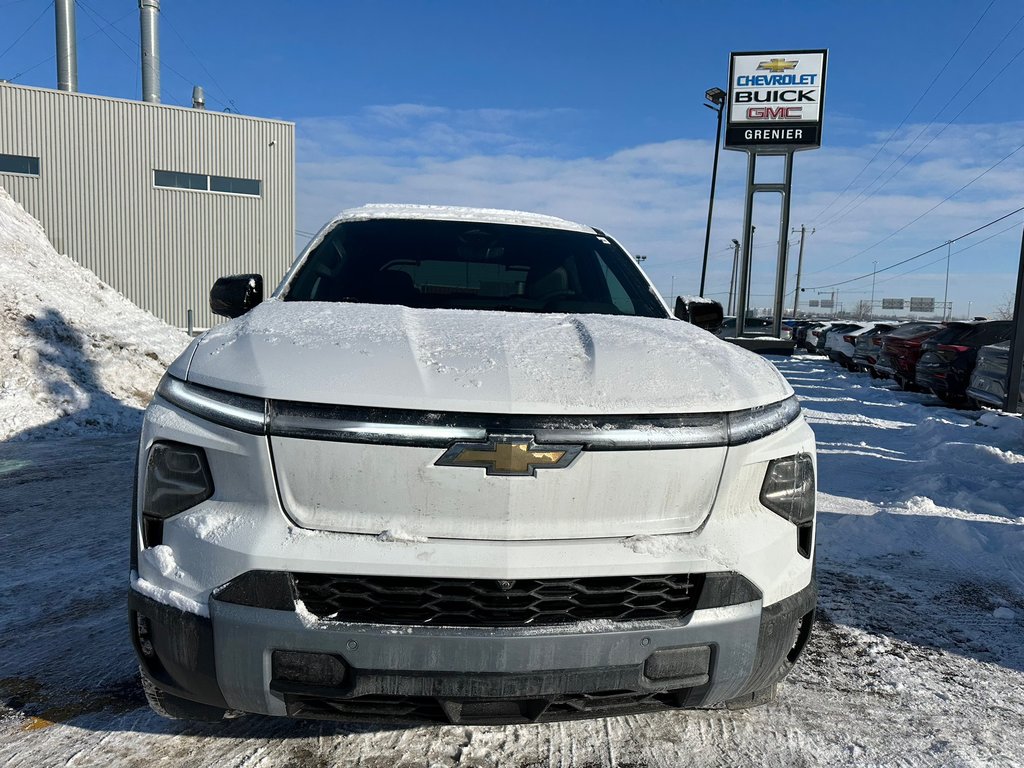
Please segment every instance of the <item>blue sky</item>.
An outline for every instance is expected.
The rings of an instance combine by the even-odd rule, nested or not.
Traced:
[[[816,291],[914,256],[1024,204],[1024,136],[1019,74],[1024,66],[1024,4],[1017,0],[958,2],[446,2],[303,3],[164,0],[161,17],[163,101],[189,104],[192,82],[205,85],[209,106],[297,122],[297,229],[308,233],[338,209],[367,202],[413,202],[511,207],[551,213],[601,226],[646,260],[645,267],[663,292],[697,292],[715,127],[701,95],[710,86],[726,87],[729,51],[826,47],[830,52],[823,149],[796,155],[791,224],[816,228],[806,241],[804,285]],[[78,0],[79,80],[83,91],[130,98],[139,96],[136,0]],[[1024,215],[1018,214],[952,246],[950,293],[955,313],[991,312],[1013,289]],[[0,0],[0,77],[27,85],[54,87],[53,17],[47,0]],[[725,291],[731,264],[730,240],[740,235],[745,156],[724,151],[720,164],[708,283],[711,294]],[[945,249],[876,276],[876,297],[943,296]],[[754,303],[769,302],[778,212],[767,200],[756,211]],[[871,277],[839,286],[840,298],[847,306],[870,295]]]

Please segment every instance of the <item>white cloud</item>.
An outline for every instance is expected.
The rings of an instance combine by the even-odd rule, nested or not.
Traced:
[[[699,281],[713,149],[711,141],[682,139],[623,148],[605,156],[586,156],[558,137],[572,134],[589,116],[572,110],[457,110],[427,105],[403,104],[372,107],[351,116],[298,120],[298,227],[311,232],[339,209],[369,202],[411,202],[489,206],[539,211],[593,224],[614,234],[629,250],[649,256],[645,266],[662,290],[695,291]],[[832,202],[888,137],[888,133],[865,134],[862,146],[828,147],[796,155],[791,224],[819,227],[807,242],[804,286],[823,284],[870,272],[876,259],[880,268],[945,241],[1017,207],[1024,194],[1024,149],[909,228],[834,269],[825,269],[868,248],[923,213],[1018,146],[1024,124],[951,125],[884,186],[879,186],[922,147],[924,140],[910,146],[922,127],[905,125],[843,196]],[[974,311],[990,309],[1005,295],[1005,274],[1013,272],[1018,251],[1009,233],[969,251],[960,264],[954,255],[951,295],[958,311],[972,301]],[[730,241],[741,231],[745,155],[723,151],[720,162],[708,281],[710,292],[726,291],[732,260]],[[768,293],[772,285],[779,206],[759,200],[755,213],[755,293]],[[920,272],[885,283],[889,295],[937,295],[933,272]],[[870,279],[839,288],[852,294],[870,291]],[[844,134],[856,134],[858,120],[843,120]],[[905,150],[904,154],[872,185],[872,180]],[[869,185],[869,195],[857,198],[858,191]],[[886,277],[920,265],[913,262]],[[934,126],[922,135],[935,136]]]

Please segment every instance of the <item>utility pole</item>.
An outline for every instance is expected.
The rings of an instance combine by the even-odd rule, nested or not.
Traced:
[[[872,282],[871,299],[869,315],[869,320],[873,316],[875,296],[875,285],[877,269],[877,259],[873,263]]]
[[[733,315],[734,292],[739,258],[739,252],[741,245],[737,239],[732,239],[734,253],[731,276],[729,287],[727,314]]]
[[[793,314],[794,321],[797,318],[802,270],[802,266],[804,251],[804,244],[806,233],[806,229],[805,225],[801,225],[800,231],[801,235],[798,262],[798,267],[796,277],[796,283],[794,295]],[[816,231],[812,228],[811,235]],[[797,231],[794,228],[793,232]]]
[[[948,305],[948,288],[951,252],[951,245],[952,241],[947,241],[947,260],[945,280],[945,286],[943,302],[943,321],[947,320],[946,316]]]

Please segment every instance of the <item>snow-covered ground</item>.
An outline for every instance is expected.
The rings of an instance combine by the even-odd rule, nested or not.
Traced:
[[[65,766],[422,766],[1024,766],[1024,426],[1019,418],[948,410],[930,396],[908,394],[809,356],[774,361],[795,387],[819,440],[820,472],[818,561],[821,611],[814,636],[775,704],[742,712],[694,711],[528,726],[394,728],[246,717],[213,726],[185,726],[151,714],[139,688],[126,625],[128,522],[135,436],[142,406],[165,365],[187,341],[48,247],[41,229],[0,190],[0,464],[0,766]]]

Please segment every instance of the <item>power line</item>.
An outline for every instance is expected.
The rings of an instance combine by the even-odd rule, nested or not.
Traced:
[[[173,74],[190,86],[194,85],[194,80],[188,78],[172,67],[165,61],[161,59],[161,68],[165,69]],[[138,41],[134,39],[115,26],[111,23],[107,23],[107,28],[113,27],[115,31],[134,45],[136,45]],[[211,96],[212,100],[218,102],[227,109],[231,106],[215,96]],[[97,12],[93,11],[102,20],[107,21],[107,19]],[[76,0],[80,3],[84,4],[83,0]],[[129,56],[133,62],[136,60]]]
[[[91,20],[111,43],[129,59],[133,64],[137,65],[138,61],[136,57],[130,54],[121,47],[107,31],[111,24],[107,22],[106,26],[101,25],[96,19],[98,18],[102,21],[107,21],[101,17],[82,0],[76,0],[76,3],[82,7],[89,15]]]
[[[950,256],[954,256],[976,247],[988,241],[1008,232],[1018,229],[1021,225],[1019,223],[1015,223],[1003,229],[974,243],[951,253]],[[880,285],[905,276],[946,260],[948,256],[943,256],[938,259],[931,261],[907,271],[893,276],[877,282]]]
[[[190,45],[185,37],[180,34],[164,10],[161,14],[162,20],[166,22],[173,32],[181,41],[210,79],[213,84],[229,104],[233,111],[238,111],[233,99],[229,98],[225,90],[220,84],[212,73],[205,65],[202,60]],[[222,105],[225,102],[221,101]]]
[[[35,25],[48,11],[54,4],[51,0],[43,10],[9,46],[2,52],[0,52],[0,58],[2,58],[24,38]]]
[[[813,290],[836,287],[871,277],[881,272],[885,272],[934,252],[945,247],[950,243],[954,243],[966,238],[1024,210],[1023,206],[984,224],[968,232],[951,239],[909,258],[902,260],[891,265],[850,279],[833,283],[807,287],[805,290]]]
[[[830,270],[842,265],[882,244],[914,224],[948,201],[1024,148],[1024,144],[1021,144],[1001,159],[942,200],[921,214],[888,235],[870,246],[834,264],[810,272],[807,274],[815,274],[826,270]]]
[[[868,161],[835,198],[824,207],[813,219],[811,223],[813,224],[846,193],[855,182],[874,161],[882,151],[890,142],[910,117],[970,37],[994,4],[995,0],[991,1],[965,36],[903,118],[898,125]]]
[[[1024,48],[1020,49],[975,95],[912,156],[901,165],[899,169],[868,194],[864,194],[914,146],[927,129],[933,126],[941,113],[952,103],[1017,26],[1024,20],[1022,15],[985,59],[935,114],[931,120],[923,127],[914,138],[882,171],[839,211],[819,226],[825,227],[835,223],[843,218],[879,192],[895,178],[929,146],[973,104],[1024,52]]]
[[[36,68],[55,59],[57,54],[55,53],[45,58],[38,61],[10,78],[11,83],[15,81]],[[83,41],[89,40],[98,35],[105,29],[119,23],[124,19],[135,14],[137,12],[133,9],[128,12],[113,22],[108,23],[105,27],[97,29],[84,37]]]

